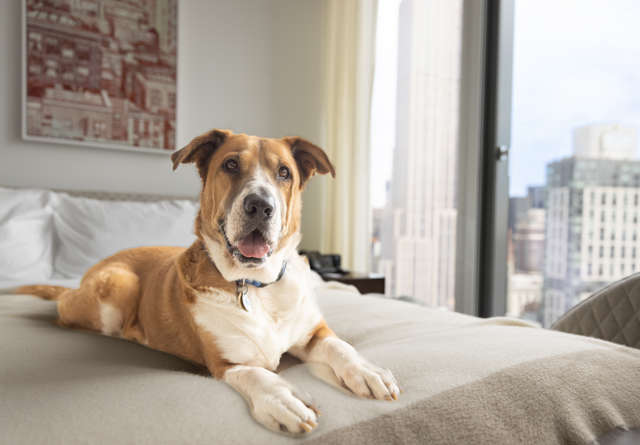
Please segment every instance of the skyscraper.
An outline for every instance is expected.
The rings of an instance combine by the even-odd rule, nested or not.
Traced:
[[[405,0],[400,4],[396,140],[390,199],[385,223],[394,229],[383,234],[381,267],[387,278],[388,293],[396,296],[409,295],[429,305],[454,307],[454,295],[456,223],[456,196],[461,43],[462,1],[432,2]]]
[[[637,134],[635,129],[618,125],[593,125],[576,129],[574,133],[574,156],[549,163],[547,167],[547,212],[542,320],[545,326],[549,325],[569,308],[598,289],[613,281],[640,270],[640,161],[629,159],[635,156],[637,148]]]
[[[519,272],[534,273],[539,273],[543,270],[544,256],[545,230],[545,210],[538,208],[531,208],[526,211],[524,218],[516,224],[512,237],[515,270]]]
[[[546,191],[544,187],[536,186],[529,186],[527,196],[521,197],[511,197],[509,201],[508,260],[508,282],[507,315],[517,317],[536,319],[542,297],[545,236],[545,201]]]

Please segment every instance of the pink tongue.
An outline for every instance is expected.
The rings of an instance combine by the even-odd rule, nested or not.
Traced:
[[[268,253],[269,247],[260,233],[255,231],[250,234],[245,237],[246,238],[241,239],[237,247],[241,254],[246,257],[253,258],[262,258]]]

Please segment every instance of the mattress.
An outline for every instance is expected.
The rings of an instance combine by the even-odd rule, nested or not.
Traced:
[[[318,289],[318,301],[330,326],[374,363],[393,370],[403,391],[397,402],[361,400],[331,385],[332,375],[327,368],[302,364],[286,357],[280,371],[285,379],[312,395],[321,412],[318,429],[301,439],[274,434],[254,422],[242,397],[225,384],[207,376],[205,370],[176,358],[132,343],[87,332],[62,329],[55,325],[55,303],[4,292],[0,297],[0,428],[3,443],[20,444],[130,443],[143,444],[179,443],[210,444],[316,443],[321,444],[370,443],[496,444],[531,443],[558,443],[587,444],[640,426],[640,351],[601,340],[533,327],[523,322],[502,318],[482,319],[373,296],[363,296],[344,289],[325,287]],[[0,289],[22,284],[4,282]]]

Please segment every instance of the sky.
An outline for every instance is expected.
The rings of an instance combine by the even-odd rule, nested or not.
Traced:
[[[640,128],[640,0],[515,0],[515,6],[510,171],[510,195],[525,195],[527,185],[542,185],[545,181],[545,166],[549,161],[572,155],[572,128],[598,122],[615,122]]]
[[[376,61],[372,99],[371,124],[371,163],[370,186],[370,200],[373,208],[385,206],[386,182],[390,180],[392,171],[393,151],[395,144],[395,122],[397,78],[398,13],[400,0],[380,0],[378,4],[378,16],[376,34]]]
[[[635,126],[640,132],[640,0],[515,0],[512,109],[510,168],[510,196],[525,195],[527,185],[542,185],[545,181],[545,165],[552,160],[572,155],[572,128],[598,122],[615,122]],[[400,0],[380,0],[379,4],[372,114],[371,202],[374,208],[385,204],[385,182],[391,178],[393,148],[395,144],[395,108],[397,53],[397,11]]]

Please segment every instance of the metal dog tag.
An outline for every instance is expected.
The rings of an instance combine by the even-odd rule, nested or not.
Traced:
[[[241,298],[241,304],[245,311],[250,312],[251,310],[251,301],[250,299],[247,291],[246,291],[242,293]]]
[[[247,312],[251,312],[251,305],[250,300],[248,294],[248,287],[244,279],[238,283],[237,288],[237,296],[241,307]]]

